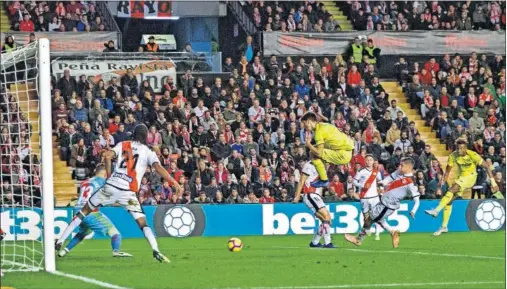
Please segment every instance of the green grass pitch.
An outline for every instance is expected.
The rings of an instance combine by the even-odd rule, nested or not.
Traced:
[[[342,235],[334,235],[334,242],[340,249],[311,249],[307,247],[312,236],[281,236],[241,237],[244,247],[241,253],[232,253],[226,249],[228,238],[210,238],[200,237],[179,239],[167,238],[158,239],[160,248],[171,260],[171,264],[161,264],[153,260],[148,243],[143,239],[128,239],[123,241],[122,250],[134,254],[134,259],[111,258],[109,240],[86,240],[65,257],[57,259],[57,271],[91,278],[125,288],[310,288],[318,289],[341,288],[505,288],[505,231],[491,233],[480,232],[450,233],[437,238],[427,234],[402,234],[399,248],[395,250],[391,247],[390,235],[382,234],[380,241],[374,241],[373,236],[367,238],[359,249],[345,242]],[[100,286],[42,272],[36,273],[7,273],[1,284],[18,289],[41,288],[103,288]]]

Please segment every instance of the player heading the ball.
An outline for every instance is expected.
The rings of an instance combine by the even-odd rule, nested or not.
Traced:
[[[330,123],[318,122],[317,114],[309,112],[302,116],[301,121],[306,132],[305,143],[313,155],[312,162],[316,169],[319,175],[319,180],[312,183],[312,186],[317,187],[327,187],[329,182],[324,163],[325,162],[337,165],[343,165],[349,163],[352,157],[352,152],[354,147],[354,143],[352,139],[344,133],[340,131],[337,127]],[[314,133],[315,147],[312,143],[312,139],[310,133]]]

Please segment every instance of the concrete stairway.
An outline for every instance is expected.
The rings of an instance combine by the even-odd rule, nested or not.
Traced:
[[[444,169],[447,163],[447,159],[450,152],[446,150],[445,144],[440,144],[440,140],[436,136],[434,132],[432,132],[430,127],[425,126],[425,122],[422,118],[417,110],[411,109],[409,104],[400,86],[398,86],[397,82],[393,81],[394,82],[382,82],[382,85],[386,91],[389,95],[389,100],[396,100],[398,105],[405,113],[409,121],[414,121],[422,139],[426,144],[430,144],[433,152],[441,164]]]
[[[31,126],[31,148],[33,153],[37,155],[43,167],[44,162],[40,154],[40,138],[39,115],[39,103],[35,86],[36,85],[32,83],[10,85],[10,90],[13,95],[17,95],[19,103],[20,110],[26,115]],[[56,206],[65,206],[72,198],[76,197],[76,192],[75,182],[71,177],[71,173],[65,162],[60,161],[58,151],[56,148],[56,137],[53,137],[53,166],[54,194],[56,198]]]
[[[0,32],[6,32],[11,31],[11,23],[7,15],[7,11],[5,9],[3,4],[1,5],[0,6]],[[3,39],[2,40],[3,42]]]
[[[406,114],[409,121],[414,121],[422,139],[427,144],[431,144],[432,151],[440,163],[443,170],[445,171],[447,165],[448,157],[452,151],[447,150],[445,144],[440,144],[440,140],[436,137],[436,133],[432,131],[430,127],[426,126],[424,121],[419,113],[416,109],[411,109],[409,104],[400,86],[394,81],[386,81],[381,84],[389,95],[390,100],[396,99],[399,107],[403,109]],[[448,179],[448,184],[451,185],[457,177],[457,167],[452,169]],[[469,190],[463,194],[463,199],[471,199],[471,191]]]
[[[67,166],[65,161],[61,161],[59,155],[59,150],[57,147],[56,136],[53,136],[53,170],[54,188],[56,199],[57,206],[65,206],[69,203],[71,199],[77,197],[77,188],[78,182],[72,179],[72,173],[71,169]]]
[[[342,31],[352,31],[353,29],[351,22],[348,20],[346,15],[343,15],[343,13],[340,9],[340,8],[336,6],[334,1],[323,1],[322,3],[324,4],[328,12],[333,15],[333,17],[339,24],[342,29]]]

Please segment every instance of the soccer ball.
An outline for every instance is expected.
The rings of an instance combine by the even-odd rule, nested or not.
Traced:
[[[243,246],[242,242],[240,239],[236,238],[230,238],[228,242],[228,250],[232,252],[239,252],[242,250]]]
[[[165,214],[164,221],[164,227],[166,231],[170,236],[177,237],[185,237],[191,234],[195,227],[195,217],[193,213],[186,207],[182,206],[176,206],[167,210]]]
[[[502,227],[505,222],[505,210],[500,203],[493,200],[488,200],[481,203],[478,207],[475,213],[475,219],[476,223],[482,230],[487,231],[497,231]]]

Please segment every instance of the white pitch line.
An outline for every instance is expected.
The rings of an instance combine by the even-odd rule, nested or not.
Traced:
[[[351,251],[370,253],[387,253],[408,254],[419,255],[430,256],[445,257],[468,258],[482,259],[499,260],[505,260],[505,257],[488,256],[474,255],[455,254],[445,253],[435,253],[427,252],[413,251],[415,252],[396,250],[385,250],[379,251],[375,250],[357,249],[352,249],[344,248],[344,250]]]
[[[335,250],[343,250],[356,252],[373,253],[384,253],[407,254],[428,256],[444,257],[467,258],[483,259],[496,260],[500,260],[504,261],[505,257],[488,256],[474,255],[452,254],[448,253],[437,253],[414,251],[414,252],[399,250],[369,250],[365,249],[343,248],[340,247]],[[283,249],[306,249],[306,248],[314,250],[318,250],[327,251],[332,249],[315,248],[303,247],[284,247],[280,246],[280,247],[275,246],[270,248]]]
[[[428,256],[445,257],[464,258],[481,259],[494,260],[500,260],[504,261],[505,257],[490,256],[476,255],[454,254],[448,253],[436,253],[417,251],[409,252],[411,251],[395,250],[373,250],[353,248],[347,248],[337,247],[337,251],[341,250],[357,252],[372,253],[383,253],[392,254],[390,253],[401,254],[417,255]],[[332,249],[315,248],[292,246],[271,246],[267,248],[278,249],[309,249],[314,250],[323,251],[334,250]],[[92,252],[110,252],[110,249],[84,249],[79,251]],[[133,249],[124,249],[126,252],[145,251],[147,250],[131,248]],[[180,248],[171,248],[174,250],[185,249],[184,246]],[[214,249],[213,247],[208,249]]]
[[[90,278],[82,276],[66,273],[58,271],[53,271],[55,272],[48,272],[55,275],[64,277],[81,281],[85,282],[85,283],[97,285],[105,288],[118,289],[129,289],[129,288],[116,285]]]
[[[406,287],[429,286],[456,286],[457,289],[460,285],[464,286],[471,285],[485,285],[502,284],[506,283],[502,281],[472,281],[470,282],[441,282],[419,283],[399,283],[377,284],[341,284],[321,286],[292,286],[270,287],[247,287],[242,289],[321,289],[344,288],[366,288],[379,287],[383,288],[392,287]],[[234,289],[234,287],[229,288],[220,288],[223,289]]]

